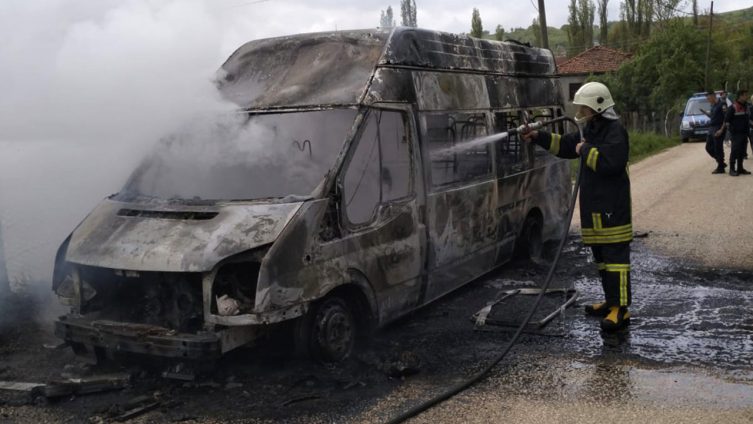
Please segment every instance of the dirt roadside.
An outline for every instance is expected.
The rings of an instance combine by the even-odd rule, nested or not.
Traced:
[[[686,143],[646,159],[630,167],[634,230],[640,233],[648,233],[647,246],[660,254],[714,268],[753,269],[753,249],[751,245],[753,238],[753,176],[731,177],[727,174],[711,175],[716,163],[705,152],[703,143]],[[580,226],[577,210],[571,227],[576,232]],[[753,168],[753,160],[746,160],[744,164],[748,169]]]

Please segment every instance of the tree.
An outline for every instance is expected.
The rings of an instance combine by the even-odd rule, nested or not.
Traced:
[[[663,26],[668,21],[678,16],[678,7],[682,0],[654,0],[652,7],[649,10],[654,13],[652,21]]]
[[[381,12],[380,27],[385,28],[391,28],[395,26],[395,22],[393,14],[393,9],[389,5],[385,12],[383,9]]]
[[[471,24],[471,30],[470,35],[477,38],[481,38],[483,35],[483,27],[481,18],[479,10],[476,8],[473,9]]]
[[[494,36],[495,40],[502,41],[503,41],[505,32],[504,28],[500,25],[497,25]]]
[[[570,47],[570,54],[574,55],[584,50],[593,46],[593,24],[594,20],[595,6],[592,0],[571,0],[570,4],[568,7],[569,12],[568,23],[568,39]]]
[[[654,16],[655,4],[660,2],[660,0],[624,0],[621,5],[621,14],[628,27],[630,35],[633,40],[637,40],[648,37],[650,34]]]
[[[608,10],[607,8],[608,0],[598,0],[599,23],[600,31],[599,44],[605,46],[608,44]]]
[[[624,112],[636,112],[642,116],[663,116],[666,112],[679,109],[691,93],[704,90],[705,35],[702,31],[698,31],[691,23],[680,20],[672,20],[666,24],[662,31],[655,31],[647,41],[641,45],[634,57],[613,74],[597,78],[609,86],[620,110]],[[721,63],[724,57],[731,55],[728,50],[720,48],[713,51],[712,60],[716,63]],[[718,88],[725,77],[721,70],[711,76]]]
[[[410,27],[417,27],[417,13],[415,0],[401,0],[401,11],[402,25]]]
[[[623,27],[615,30],[620,35],[616,39],[611,33],[609,37],[612,41],[611,45],[618,45],[625,50],[633,51],[644,41],[649,38],[654,29],[662,29],[679,15],[679,6],[683,4],[683,0],[623,0],[620,5],[620,11]],[[697,0],[694,0],[692,4],[695,16],[693,22],[697,27]]]
[[[537,47],[542,47],[542,39],[540,26],[538,18],[534,18],[531,25],[530,29],[533,33],[535,40],[534,45]]]
[[[697,0],[692,0],[692,4],[693,24],[697,27],[699,23],[698,18],[698,5]]]

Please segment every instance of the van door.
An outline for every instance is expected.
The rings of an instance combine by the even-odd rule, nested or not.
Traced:
[[[419,216],[419,210],[422,204],[422,186],[419,182],[418,152],[414,126],[407,109],[371,109],[365,118],[363,127],[352,147],[340,178],[341,194],[342,225],[351,240],[349,257],[358,258],[350,263],[366,276],[374,291],[379,305],[380,322],[389,320],[417,306],[421,290],[421,274],[424,263],[426,239],[425,227]]]
[[[429,246],[428,254],[429,280],[425,301],[430,301],[464,284],[490,270],[494,263],[497,222],[495,217],[497,200],[496,182],[492,167],[493,159],[491,146],[487,144],[475,145],[469,148],[460,148],[463,142],[485,136],[489,133],[489,119],[486,113],[470,112],[426,112],[421,114],[422,149],[427,170],[427,222]]]

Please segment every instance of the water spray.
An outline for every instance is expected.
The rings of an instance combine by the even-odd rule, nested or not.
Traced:
[[[548,292],[566,240],[569,232],[569,224],[572,219],[581,177],[582,163],[581,158],[575,183],[572,192],[562,236],[558,245],[555,256],[538,295],[532,307],[523,322],[519,325],[511,339],[497,357],[496,357],[482,370],[468,379],[453,386],[444,392],[405,411],[387,421],[390,424],[401,423],[462,392],[485,378],[492,369],[504,359],[517,342],[519,338],[532,319],[540,305],[544,295]],[[485,143],[506,140],[510,135],[535,130],[564,121],[572,122],[578,130],[581,141],[583,137],[583,132],[581,127],[575,119],[565,116],[546,121],[528,122],[527,114],[524,118],[524,124],[516,128],[508,129],[507,131],[484,137]],[[476,142],[482,139],[476,139],[469,141],[475,145],[483,144]],[[466,146],[467,142],[463,144],[454,147]]]
[[[443,156],[448,154],[457,153],[481,146],[492,144],[500,141],[504,141],[508,140],[510,136],[517,134],[540,129],[544,127],[565,121],[573,122],[580,131],[580,127],[574,119],[567,116],[558,117],[550,120],[529,122],[527,114],[523,117],[525,123],[515,128],[512,128],[505,131],[473,139],[465,141],[459,144],[446,148],[433,151],[431,156]]]

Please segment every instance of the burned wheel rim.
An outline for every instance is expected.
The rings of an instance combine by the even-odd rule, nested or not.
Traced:
[[[349,356],[354,345],[356,328],[353,316],[345,301],[339,298],[331,298],[324,301],[317,310],[315,315],[312,341],[315,345],[314,352],[319,359],[326,361],[341,361]]]

